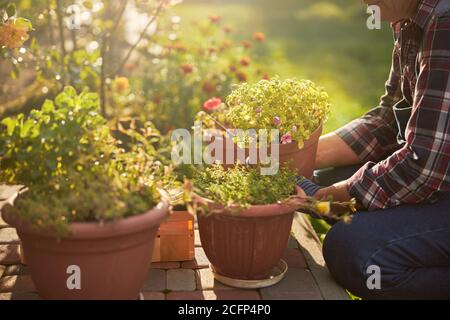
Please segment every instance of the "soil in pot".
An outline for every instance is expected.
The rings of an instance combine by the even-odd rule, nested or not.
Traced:
[[[40,295],[43,299],[56,300],[136,300],[150,269],[154,242],[160,224],[168,215],[168,203],[160,203],[157,207],[145,214],[135,216],[101,225],[97,223],[76,223],[70,224],[70,235],[59,238],[49,233],[36,231],[29,226],[8,213],[8,205],[2,212],[4,220],[17,229],[31,274],[33,280]]]

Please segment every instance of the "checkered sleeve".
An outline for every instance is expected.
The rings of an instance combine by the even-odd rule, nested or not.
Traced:
[[[374,210],[397,206],[401,204],[411,204],[423,202],[429,200],[438,192],[450,192],[450,68],[450,14],[435,19],[428,28],[425,34],[424,43],[420,60],[420,70],[417,80],[412,115],[406,133],[406,145],[386,159],[378,163],[369,162],[348,180],[349,192],[360,201],[362,205],[370,210]]]
[[[345,126],[337,130],[336,134],[344,140],[353,150],[358,155],[362,162],[373,161],[379,161],[391,154],[399,148],[397,141],[397,127],[395,117],[392,109],[393,105],[401,99],[400,80],[400,71],[399,58],[396,50],[394,50],[392,67],[388,81],[386,83],[386,93],[382,98],[379,106],[371,110],[362,117],[353,121]]]

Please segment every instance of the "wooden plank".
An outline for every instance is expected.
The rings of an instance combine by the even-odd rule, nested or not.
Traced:
[[[161,224],[155,244],[153,258],[153,262],[177,262],[194,260],[195,254],[195,244],[194,221],[194,216],[186,212],[174,212],[168,220],[162,224]]]
[[[322,253],[322,245],[307,217],[301,213],[296,213],[293,224],[292,233],[299,243],[308,265],[318,285],[322,295],[325,300],[349,300],[350,298],[346,291],[342,287],[338,285],[332,277],[327,268]]]

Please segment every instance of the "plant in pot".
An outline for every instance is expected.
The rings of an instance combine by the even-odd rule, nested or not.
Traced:
[[[283,166],[288,166],[300,175],[311,178],[313,173],[319,138],[322,132],[323,124],[326,120],[330,110],[330,104],[328,95],[324,90],[308,80],[286,79],[274,78],[270,80],[262,80],[254,84],[245,83],[237,86],[227,98],[225,106],[219,106],[210,113],[202,113],[200,118],[207,119],[206,124],[212,124],[216,126],[224,118],[224,127],[228,128],[226,132],[229,137],[233,130],[238,129],[245,131],[253,130],[257,133],[261,130],[278,130],[279,136],[276,143],[279,150],[279,163]],[[232,138],[239,146],[254,142],[261,148],[270,148],[271,142],[258,141],[258,137],[253,137],[245,135]],[[256,163],[262,162],[258,153]],[[247,148],[245,153],[247,157],[251,154]],[[216,117],[219,121],[210,121]]]
[[[0,180],[2,184],[26,186],[27,190],[11,201],[2,211],[3,219],[17,229],[32,278],[41,297],[45,299],[137,299],[150,267],[154,240],[160,223],[167,217],[169,205],[158,189],[163,177],[163,168],[155,161],[146,137],[136,132],[133,137],[135,141],[127,151],[121,147],[122,142],[114,138],[106,122],[99,114],[99,103],[97,95],[88,93],[77,95],[73,88],[67,88],[53,101],[46,101],[40,110],[34,110],[28,116],[20,115],[16,118],[6,118],[1,122],[0,137]]]
[[[205,252],[211,263],[218,280],[234,286],[238,283],[259,287],[268,285],[267,278],[270,285],[275,284],[269,279],[273,270],[279,263],[287,246],[295,210],[300,209],[328,215],[331,203],[316,201],[310,198],[302,198],[295,194],[296,186],[296,174],[288,168],[282,168],[276,175],[270,176],[261,175],[259,168],[251,166],[236,166],[228,170],[219,165],[215,165],[210,167],[200,168],[192,181],[192,186],[186,186],[186,190],[192,190],[192,208],[197,214],[200,236]]]

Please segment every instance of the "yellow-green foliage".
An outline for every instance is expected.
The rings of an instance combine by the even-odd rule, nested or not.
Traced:
[[[330,110],[330,106],[328,94],[324,90],[308,80],[298,80],[294,79],[280,80],[278,77],[271,80],[262,80],[255,84],[243,84],[239,86],[228,96],[227,101],[229,109],[226,115],[227,121],[235,128],[246,130],[253,129],[257,130],[262,129],[280,129],[280,136],[289,135],[295,141],[301,145],[327,118]]]
[[[237,166],[231,170],[226,170],[220,165],[200,169],[193,180],[195,191],[200,195],[217,203],[224,205],[237,205],[244,207],[251,205],[260,205],[273,204],[286,199],[293,195],[295,188],[295,173],[286,168],[281,169],[278,174],[271,176],[265,176],[260,174],[260,168],[254,168],[246,166]]]

